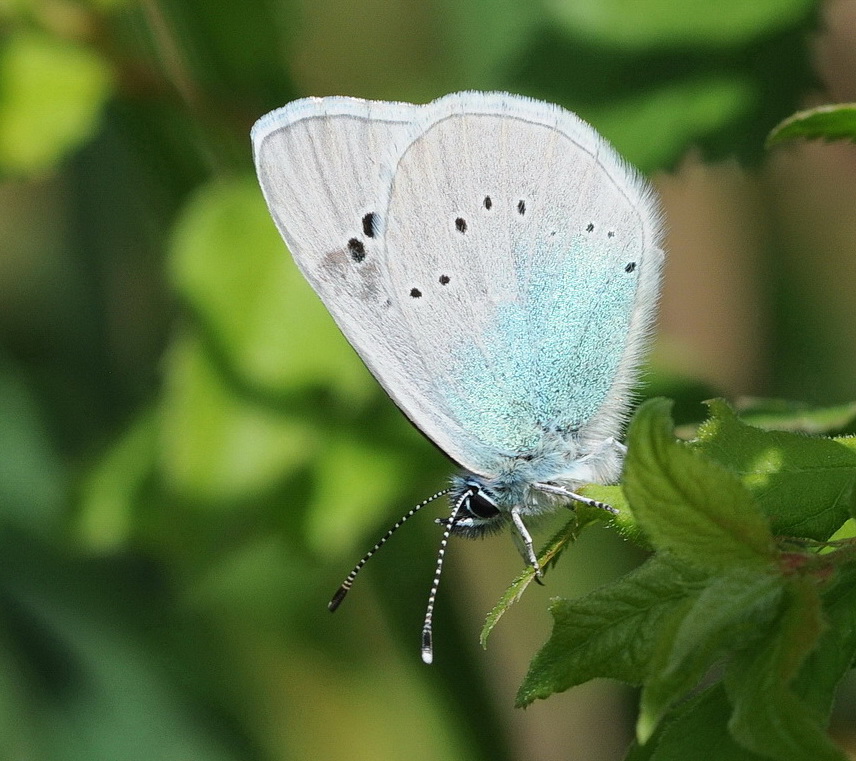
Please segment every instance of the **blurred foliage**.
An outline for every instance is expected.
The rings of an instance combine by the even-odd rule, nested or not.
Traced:
[[[628,159],[647,172],[672,167],[687,153],[759,163],[769,129],[799,108],[815,81],[808,54],[819,6],[810,0],[697,1],[559,0],[517,4],[508,0],[369,0],[358,9],[346,2],[179,0],[11,0],[0,9],[0,407],[0,748],[15,761],[150,759],[408,758],[500,759],[537,755],[507,713],[516,676],[543,634],[525,613],[512,625],[508,664],[488,665],[474,642],[484,594],[496,600],[520,561],[502,543],[459,584],[453,558],[438,602],[435,667],[424,671],[418,661],[418,630],[431,573],[437,527],[427,521],[408,526],[360,582],[362,595],[331,621],[323,605],[353,561],[391,519],[443,485],[451,465],[410,427],[362,366],[287,256],[252,177],[248,130],[258,116],[300,95],[339,93],[419,102],[456,89],[508,89],[559,102],[595,124]],[[591,556],[576,546],[551,573],[564,594],[626,569],[639,558],[621,550],[598,551],[595,537]],[[651,388],[677,398],[680,423],[701,420],[700,400],[713,395],[701,382],[653,372]],[[595,733],[622,744],[621,702],[600,712],[618,718]],[[680,743],[676,727],[702,714],[690,711],[657,732]],[[695,698],[705,712],[721,711],[719,694]],[[775,394],[791,370],[783,360],[769,390]],[[599,758],[592,746],[574,742],[587,759]]]

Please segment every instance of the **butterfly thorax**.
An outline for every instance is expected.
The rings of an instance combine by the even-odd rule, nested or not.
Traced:
[[[452,506],[459,506],[451,528],[453,533],[470,537],[484,536],[502,528],[509,520],[513,511],[524,517],[532,517],[553,511],[557,506],[569,506],[573,499],[544,489],[545,485],[572,492],[587,483],[610,483],[616,480],[620,472],[624,449],[622,445],[610,438],[592,447],[565,440],[559,445],[542,447],[539,451],[527,455],[507,458],[502,462],[495,475],[481,475],[466,471],[453,476],[449,496]]]

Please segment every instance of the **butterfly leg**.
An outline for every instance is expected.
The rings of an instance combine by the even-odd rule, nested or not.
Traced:
[[[513,525],[516,531],[514,535],[516,543],[520,552],[524,559],[533,569],[536,575],[536,579],[540,580],[543,575],[542,570],[535,554],[531,536],[521,517],[519,507],[515,507],[510,510]]]
[[[610,437],[604,441],[601,447],[616,450],[623,456],[627,454],[627,446],[613,437]]]
[[[564,497],[571,500],[593,507],[604,510],[612,514],[618,514],[618,510],[610,505],[576,493],[559,486],[548,483],[539,483],[537,482],[532,485],[535,489],[546,493]]]

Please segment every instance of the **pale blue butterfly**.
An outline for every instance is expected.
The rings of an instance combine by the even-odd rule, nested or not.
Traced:
[[[453,510],[446,520],[422,635],[422,660],[432,661],[432,615],[449,534],[479,536],[510,523],[526,561],[541,574],[524,519],[575,502],[612,509],[575,491],[584,483],[612,483],[619,477],[625,448],[617,439],[628,414],[631,390],[653,326],[663,261],[661,217],[654,191],[587,123],[560,107],[507,93],[461,92],[421,105],[333,97],[300,99],[261,118],[251,130],[257,174],[270,211],[297,264],[370,370],[409,418],[464,469],[448,489],[433,495],[400,519],[351,572],[329,605],[335,610],[366,561],[404,520],[438,497],[448,493]]]

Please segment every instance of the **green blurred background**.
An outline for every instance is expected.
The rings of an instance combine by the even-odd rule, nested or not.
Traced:
[[[518,712],[510,704],[530,658],[549,633],[548,599],[579,594],[636,565],[640,555],[608,531],[589,530],[549,577],[503,619],[484,652],[476,642],[482,619],[522,565],[507,537],[452,543],[436,616],[434,667],[419,659],[419,633],[440,530],[427,515],[408,524],[373,562],[334,618],[325,604],[353,563],[394,519],[444,484],[453,466],[413,430],[367,373],[293,265],[264,208],[252,171],[248,131],[256,117],[298,96],[334,94],[421,102],[458,89],[506,89],[558,102],[587,118],[655,182],[663,197],[671,233],[660,327],[646,392],[676,395],[682,420],[698,419],[707,396],[771,395],[826,404],[856,399],[856,256],[856,148],[851,144],[796,144],[763,154],[764,136],[780,119],[807,104],[856,100],[856,2],[852,0],[517,0],[88,0],[4,0],[0,5],[0,755],[14,761],[368,759],[620,759],[631,736],[635,694],[620,685],[596,682]],[[833,729],[845,742],[853,731],[852,712],[840,711]]]

